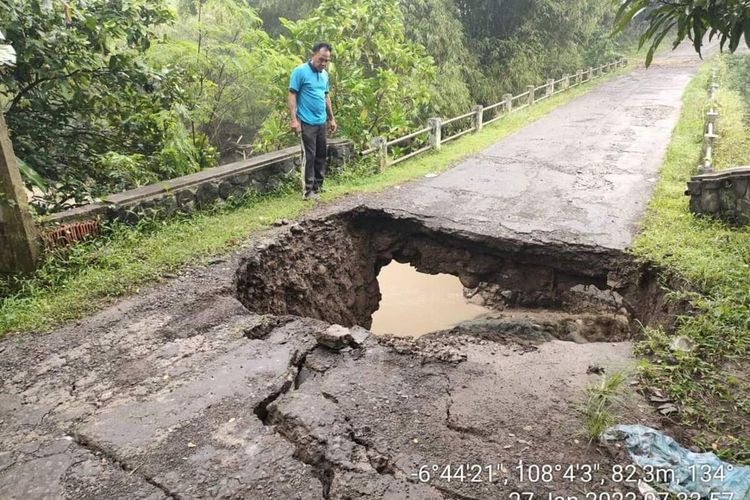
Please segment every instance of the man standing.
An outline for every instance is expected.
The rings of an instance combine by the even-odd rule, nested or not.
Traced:
[[[288,105],[291,116],[291,127],[295,134],[301,135],[304,154],[304,184],[303,199],[316,199],[322,190],[325,172],[327,150],[326,125],[332,134],[336,131],[337,125],[333,115],[329,92],[329,80],[326,68],[331,60],[331,46],[326,43],[317,43],[313,48],[313,53],[310,60],[294,69],[290,79],[288,99]]]

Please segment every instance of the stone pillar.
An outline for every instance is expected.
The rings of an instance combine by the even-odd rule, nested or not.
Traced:
[[[430,127],[429,138],[429,143],[431,147],[435,150],[441,150],[442,134],[442,120],[438,117],[428,118],[428,126]]]
[[[530,106],[534,104],[535,102],[535,86],[533,85],[529,85],[527,86],[528,98],[528,105]]]
[[[327,142],[327,169],[331,172],[341,172],[349,162],[351,162],[355,152],[354,142],[349,139],[342,138],[340,139],[329,139]]]
[[[697,170],[698,174],[704,174],[713,173],[713,169],[710,158],[707,154],[706,156],[703,160],[699,165]]]
[[[376,149],[376,153],[379,159],[379,168],[381,171],[386,169],[388,165],[387,150],[387,142],[385,138],[379,136],[375,137],[371,140],[371,146]]]
[[[563,77],[563,89],[566,90],[570,87],[570,76],[567,74],[566,73]]]
[[[479,132],[483,127],[483,119],[484,107],[481,105],[476,105],[471,109],[474,113],[473,122],[475,132]]]
[[[593,71],[594,71],[593,67],[589,67],[588,70],[588,76],[586,81],[591,81],[593,77]]]
[[[577,85],[580,85],[582,82],[582,72],[581,70],[577,70],[575,77],[575,81]]]
[[[715,216],[719,214],[721,206],[720,197],[720,182],[715,180],[706,180],[702,182],[701,205],[701,210],[703,214]]]
[[[28,202],[7,128],[3,115],[0,112],[0,274],[30,273],[36,269],[39,260],[41,247],[36,228],[29,211]]]
[[[507,113],[513,112],[512,111],[513,106],[512,101],[512,94],[507,93],[503,95],[503,107]]]
[[[553,95],[554,91],[554,79],[547,79],[546,84],[546,95],[547,97],[551,97]]]

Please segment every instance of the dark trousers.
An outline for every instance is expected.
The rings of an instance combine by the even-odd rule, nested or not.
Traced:
[[[322,186],[325,174],[327,150],[326,124],[320,125],[310,125],[303,122],[301,124],[302,134],[301,132],[304,156],[303,158],[304,170],[304,191],[307,193],[319,190]]]

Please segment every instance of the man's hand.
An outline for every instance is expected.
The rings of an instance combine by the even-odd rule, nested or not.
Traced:
[[[338,127],[335,118],[330,118],[328,121],[328,125],[329,131],[332,135],[335,133]]]
[[[299,121],[295,118],[293,118],[291,122],[291,128],[293,132],[298,136],[301,132],[301,125]]]

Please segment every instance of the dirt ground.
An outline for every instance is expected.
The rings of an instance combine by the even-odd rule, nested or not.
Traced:
[[[635,484],[612,481],[612,467],[628,463],[621,450],[588,445],[580,409],[586,385],[602,379],[588,368],[633,369],[630,342],[577,343],[552,340],[531,345],[458,333],[413,339],[376,338],[357,326],[341,349],[331,349],[318,341],[330,325],[318,319],[252,313],[236,299],[234,279],[241,260],[256,251],[254,247],[185,272],[54,332],[13,336],[0,341],[0,498],[206,498],[290,499],[347,498],[549,499],[551,494],[586,499],[586,492],[632,492]],[[517,242],[520,253],[531,244],[566,243],[598,249],[624,249],[632,239],[677,116],[681,93],[698,65],[693,58],[616,78],[442,175],[374,196],[354,197],[309,215],[312,219],[361,205],[404,214],[484,241]],[[626,421],[659,427],[661,423],[646,400],[626,387]],[[261,235],[266,245],[292,230],[285,226]]]

